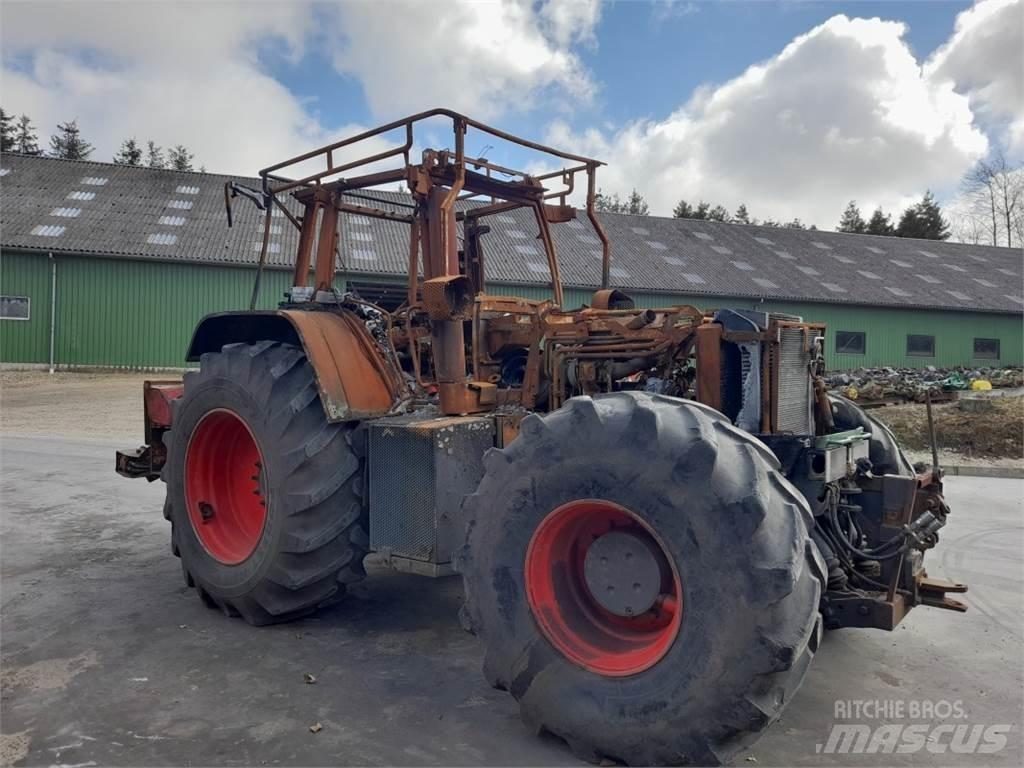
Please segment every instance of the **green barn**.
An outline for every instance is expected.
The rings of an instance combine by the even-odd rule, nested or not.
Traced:
[[[193,327],[207,313],[248,307],[262,238],[262,216],[251,204],[237,204],[234,228],[226,228],[223,184],[231,179],[256,188],[255,179],[3,154],[0,167],[0,364],[60,368],[180,368]],[[869,366],[969,366],[1022,365],[1024,353],[1024,255],[1017,249],[619,214],[600,214],[612,242],[612,283],[646,307],[688,303],[703,309],[728,306],[789,313],[828,325],[827,362],[832,370]],[[337,286],[392,307],[403,299],[408,247],[404,224],[345,215],[337,268]],[[526,210],[488,217],[491,231],[486,237],[488,293],[547,299],[549,275]],[[552,227],[561,264],[567,307],[586,304],[600,277],[600,244],[585,218]],[[259,306],[272,308],[289,287],[297,234],[285,216],[274,218]],[[408,198],[381,191],[376,207],[397,209]]]

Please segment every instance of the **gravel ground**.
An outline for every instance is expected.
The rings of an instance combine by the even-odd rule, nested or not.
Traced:
[[[53,435],[120,438],[141,442],[143,421],[142,400],[142,385],[145,380],[173,379],[177,374],[141,373],[50,373],[39,371],[1,371],[0,376],[0,430],[6,434]]]

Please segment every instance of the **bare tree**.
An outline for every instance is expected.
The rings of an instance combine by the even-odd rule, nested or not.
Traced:
[[[1008,162],[1002,150],[997,150],[990,158],[981,161],[965,176],[962,184],[968,207],[962,218],[968,219],[967,229],[973,231],[983,220],[988,240],[994,245],[1001,245],[1004,239],[1006,247],[1012,247],[1014,241],[1021,243],[1024,226],[1024,167]]]

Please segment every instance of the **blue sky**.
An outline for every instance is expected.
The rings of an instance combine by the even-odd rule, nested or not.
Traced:
[[[570,115],[567,121],[578,131],[593,123],[621,124],[643,117],[657,118],[675,109],[702,84],[723,82],[740,74],[749,66],[777,54],[790,41],[837,14],[895,20],[907,24],[906,42],[922,60],[950,37],[957,14],[972,5],[968,2],[949,0],[923,0],[916,2],[698,2],[652,3],[635,0],[605,3],[595,34],[598,44],[581,48],[580,57],[601,85],[593,104]],[[261,57],[268,69],[295,94],[312,102],[327,124],[354,122],[369,125],[392,116],[372,114],[359,79],[333,70],[328,50],[312,49],[297,62],[287,62],[276,46],[269,46]],[[511,113],[501,126],[530,135],[537,125],[536,110]]]
[[[382,122],[435,106],[451,106],[507,130],[609,161],[599,180],[604,191],[625,194],[636,186],[662,216],[681,198],[710,200],[731,209],[745,202],[753,215],[832,226],[848,200],[855,199],[867,213],[878,205],[895,214],[929,188],[951,206],[957,205],[961,177],[980,159],[1001,147],[1017,162],[1024,153],[1024,0],[965,2],[617,2],[613,0],[454,0],[442,3],[317,1],[196,3],[174,0],[124,4],[38,0],[0,4],[4,110],[32,116],[44,138],[58,121],[76,118],[99,160],[109,159],[125,137],[188,146],[210,171],[250,174],[271,163]],[[530,159],[500,146],[487,153],[497,163],[527,163]],[[470,137],[468,151],[484,149]]]

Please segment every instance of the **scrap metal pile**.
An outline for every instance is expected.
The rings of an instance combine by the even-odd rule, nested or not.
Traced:
[[[892,402],[897,401],[924,402],[927,392],[935,399],[943,399],[942,394],[952,397],[954,392],[964,390],[985,390],[993,388],[1010,388],[1024,386],[1024,370],[1019,367],[938,368],[933,365],[922,368],[863,368],[840,372],[833,372],[825,376],[827,388],[850,399],[866,403],[874,401]]]

